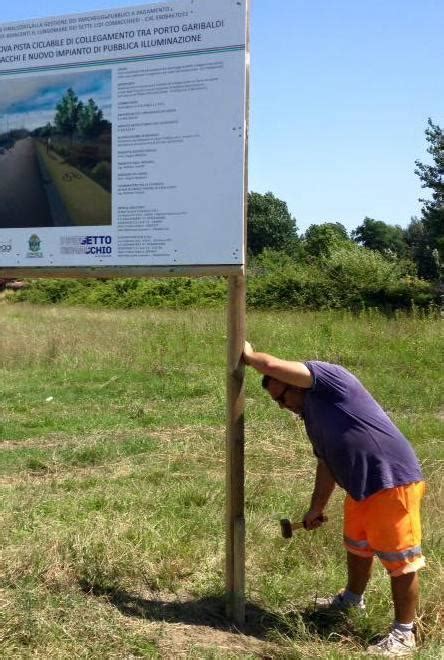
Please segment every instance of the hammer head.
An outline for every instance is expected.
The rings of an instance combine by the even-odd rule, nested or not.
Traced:
[[[296,522],[292,523],[290,519],[281,519],[280,521],[281,531],[282,537],[287,539],[293,537],[293,531],[300,529],[307,529],[305,520],[300,522]],[[328,517],[321,514],[317,519],[319,523],[323,523],[328,521]]]
[[[288,519],[281,519],[280,522],[281,529],[281,533],[283,538],[291,538],[293,535],[293,531],[291,521]]]

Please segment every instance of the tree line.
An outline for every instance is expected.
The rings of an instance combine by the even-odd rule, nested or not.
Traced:
[[[267,250],[279,251],[306,263],[315,258],[327,258],[339,250],[351,250],[358,246],[377,252],[389,261],[402,261],[411,274],[430,281],[440,281],[444,259],[444,137],[442,129],[430,119],[425,134],[429,146],[427,150],[432,157],[432,163],[427,165],[417,160],[415,172],[419,177],[423,188],[431,190],[431,198],[419,200],[423,203],[421,218],[412,217],[408,226],[404,228],[368,217],[349,235],[345,227],[340,222],[327,222],[312,225],[302,234],[298,233],[296,221],[290,214],[286,203],[269,192],[265,194],[250,192],[248,200],[248,249],[251,257],[255,257]]]

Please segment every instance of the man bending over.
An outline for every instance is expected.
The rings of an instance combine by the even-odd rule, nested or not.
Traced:
[[[421,548],[420,504],[424,491],[423,478],[418,460],[410,444],[358,379],[343,367],[319,361],[297,362],[283,360],[268,354],[256,352],[247,341],[244,350],[244,362],[264,375],[263,386],[275,402],[302,418],[317,460],[316,476],[310,507],[303,519],[308,530],[317,528],[336,483],[347,492],[344,504],[344,542],[347,553],[348,581],[345,590],[333,597],[318,600],[318,604],[342,610],[352,607],[365,608],[363,595],[370,577],[375,554],[390,574],[395,617],[392,630],[379,644],[369,647],[369,653],[390,656],[410,655],[416,647],[413,626],[418,601],[419,585],[417,571],[425,565]]]

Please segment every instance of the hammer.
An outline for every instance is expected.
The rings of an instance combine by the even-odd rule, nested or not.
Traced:
[[[293,537],[293,531],[295,531],[302,528],[306,529],[306,523],[302,521],[293,523],[288,519],[281,519],[280,524],[282,537],[287,539]],[[320,522],[323,523],[328,521],[328,517],[322,515],[316,519]]]

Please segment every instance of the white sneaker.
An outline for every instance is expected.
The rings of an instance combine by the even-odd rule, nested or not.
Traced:
[[[346,611],[346,610],[354,608],[362,610],[366,609],[365,603],[363,599],[357,603],[346,601],[342,592],[341,592],[336,595],[323,598],[316,598],[315,605],[321,608],[327,608],[331,610]]]
[[[367,653],[369,654],[392,657],[410,656],[416,651],[416,643],[414,635],[412,632],[404,633],[394,628],[388,635],[377,644],[369,646],[367,649]]]

